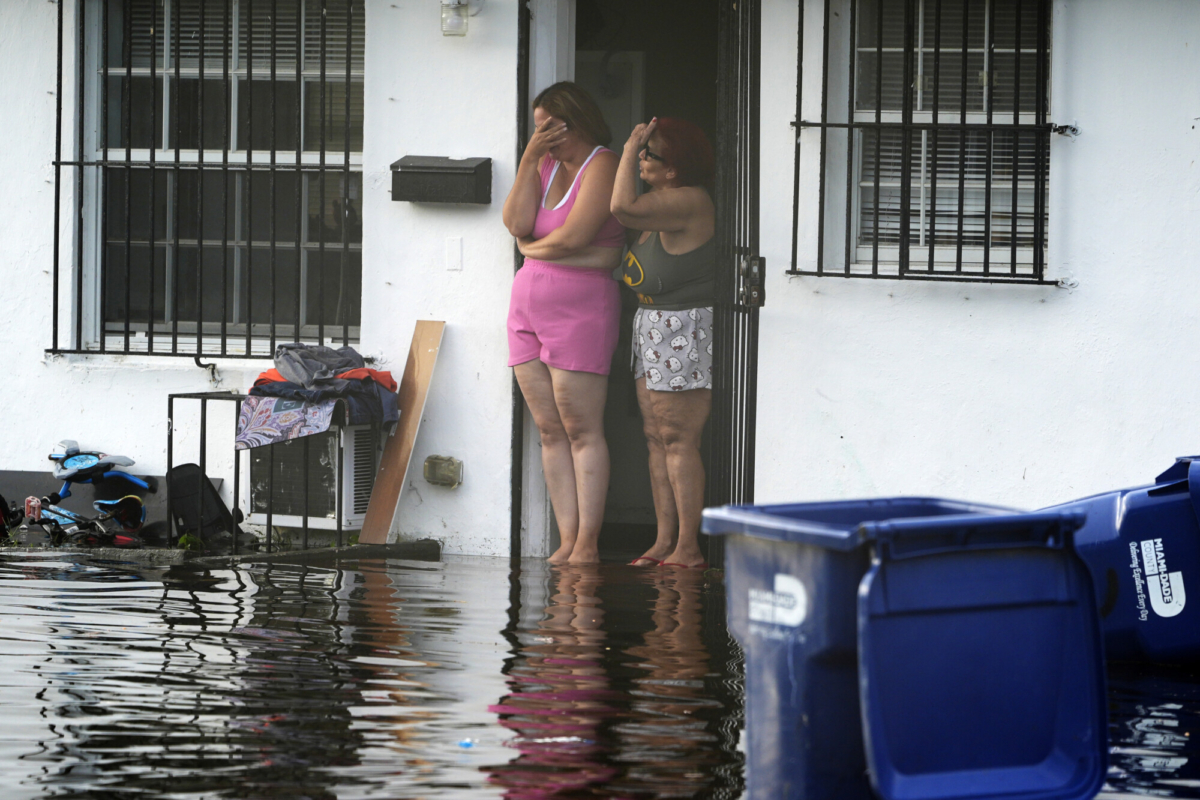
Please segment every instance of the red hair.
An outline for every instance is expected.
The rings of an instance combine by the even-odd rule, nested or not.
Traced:
[[[679,118],[663,117],[658,119],[654,133],[660,141],[667,166],[675,169],[680,186],[693,186],[712,187],[715,167],[715,161],[712,146],[702,129],[694,123]]]

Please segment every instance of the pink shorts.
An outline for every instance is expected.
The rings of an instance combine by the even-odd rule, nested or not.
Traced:
[[[507,324],[511,367],[537,359],[554,368],[608,375],[617,343],[620,311],[619,289],[609,270],[573,268],[528,258],[514,278]]]

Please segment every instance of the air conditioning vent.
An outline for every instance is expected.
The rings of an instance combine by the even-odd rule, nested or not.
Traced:
[[[347,449],[346,458],[350,471],[349,487],[346,495],[350,500],[353,515],[357,517],[365,516],[370,498],[376,473],[375,452],[374,442],[376,437],[372,428],[368,426],[357,426],[350,429],[352,446]],[[357,525],[361,526],[361,518]]]
[[[337,523],[338,435],[340,431],[342,447],[342,529],[348,530],[360,529],[368,506],[377,468],[376,430],[367,424],[331,429],[324,433],[251,450],[248,488],[249,524],[266,524],[270,497],[272,526],[302,527],[307,515],[309,528],[336,529]],[[306,439],[307,443],[307,493],[304,489]]]

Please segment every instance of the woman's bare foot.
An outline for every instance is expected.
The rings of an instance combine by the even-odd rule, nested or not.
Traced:
[[[551,564],[563,564],[567,563],[572,553],[573,548],[573,544],[562,544],[552,555],[547,558],[547,562]]]
[[[578,542],[570,554],[567,563],[572,564],[598,564],[600,560],[598,552],[598,547],[595,545],[586,545]]]
[[[704,556],[698,547],[693,546],[689,548],[677,547],[670,555],[663,559],[663,564],[668,566],[697,567],[706,564]]]

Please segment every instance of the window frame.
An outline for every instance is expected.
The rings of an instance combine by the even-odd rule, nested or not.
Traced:
[[[903,45],[883,47],[882,15],[875,16],[877,46],[865,48],[859,38],[860,10],[868,6],[882,13],[885,0],[824,0],[821,27],[819,120],[805,117],[805,18],[812,0],[801,0],[799,8],[793,214],[791,275],[1036,284],[1057,284],[1046,278],[1050,134],[1057,130],[1050,120],[1052,0],[1036,0],[1036,45],[1031,50],[1023,36],[1006,47],[996,46],[995,11],[998,0],[983,0],[987,23],[981,47],[966,40],[951,48],[941,39],[923,41],[928,13],[942,14],[942,9],[961,2],[966,9],[970,0],[903,0]],[[895,240],[887,243],[863,235],[864,193],[876,185],[866,174],[865,140],[872,131],[900,133],[900,177],[889,179],[901,189]],[[941,156],[942,136],[959,138],[960,166],[950,178],[937,171],[938,192],[948,185],[962,195],[983,190],[981,224],[992,245],[966,243],[971,228],[963,201],[959,205],[956,245],[942,244],[944,229],[938,224],[931,260],[926,225],[930,212],[945,220],[941,198],[923,193],[932,180],[930,131],[935,131]],[[964,98],[952,110],[938,109],[938,98],[946,94],[940,67],[947,53],[961,54],[966,68],[968,53],[982,57],[983,75],[994,76],[990,82],[980,77],[981,108],[968,102],[969,66],[955,82]],[[1017,83],[1008,109],[994,109],[996,57],[1019,52]],[[900,108],[887,108],[882,96],[884,54],[900,54],[904,72],[899,84]],[[817,256],[802,267],[799,253],[801,208],[813,211],[812,188],[815,192]],[[977,187],[968,179],[965,159],[971,135],[986,135],[987,168]],[[1007,184],[995,182],[996,135],[1006,133],[1021,144],[1006,147],[1015,167]],[[861,53],[876,54],[875,102],[861,105],[859,95]],[[1006,192],[1018,214],[1007,213],[1011,232],[1006,243],[997,243],[993,220],[1004,207],[992,203],[993,194]],[[1035,73],[1033,108],[1028,110],[1022,78],[1031,70]],[[812,177],[812,164],[803,157],[816,146],[816,179],[802,182],[802,164],[808,164],[805,174]],[[838,259],[830,246],[840,221],[845,253]],[[933,93],[934,103],[918,111],[917,98]],[[830,108],[842,104],[844,117],[834,120]],[[1016,2],[1015,24],[1022,27],[1021,4]],[[1032,170],[1022,158],[1025,149],[1032,150]],[[1029,245],[1019,245],[1022,233],[1033,240]],[[1022,209],[1033,220],[1020,224]],[[919,205],[914,206],[915,193],[922,192]],[[1021,208],[1021,196],[1033,195]]]
[[[351,102],[362,103],[364,85],[365,11],[362,0],[295,0],[296,51],[288,73],[276,69],[278,29],[269,23],[269,37],[260,33],[257,14],[270,15],[281,0],[192,0],[204,22],[195,63],[185,66],[178,50],[180,0],[154,0],[152,25],[164,29],[152,38],[150,65],[134,67],[129,34],[133,26],[130,0],[77,0],[74,11],[76,92],[67,105],[58,91],[55,181],[54,303],[52,353],[109,353],[198,357],[271,358],[277,342],[296,341],[346,345],[359,340],[361,322],[326,322],[324,296],[317,294],[315,319],[308,290],[314,254],[322,287],[331,268],[361,286],[361,216],[363,193],[362,114],[354,115]],[[275,105],[275,86],[296,82],[296,120],[279,118],[278,125],[296,127],[296,149],[255,148],[249,130],[238,150],[243,113],[238,94],[264,87]],[[248,178],[268,175],[273,196],[276,175],[285,174],[297,180],[296,231],[285,240],[276,235],[275,217],[291,195],[269,206],[270,239],[250,224]],[[308,8],[314,2],[322,8],[338,3],[345,23],[345,60],[338,63],[326,46],[312,65],[305,49],[315,37]],[[114,266],[106,252],[115,245],[150,248],[148,311],[139,322],[131,319],[129,257]],[[167,200],[150,202],[150,238],[132,239],[128,180],[138,171],[149,171],[153,186],[166,184]],[[151,147],[132,147],[130,79],[151,78]],[[294,253],[295,309],[300,321],[276,321],[276,251]],[[213,321],[204,307],[204,251],[210,247],[222,253],[221,317]],[[73,266],[67,267],[60,246],[64,205],[64,168],[74,173],[75,190],[66,202],[76,216]],[[219,83],[220,99],[209,105],[201,93],[194,108],[171,107],[170,97],[185,80]],[[269,261],[271,318],[262,320],[249,306],[256,293],[247,277],[252,252],[256,273]],[[221,181],[220,237],[211,238],[201,205],[208,200],[208,180]],[[113,200],[105,195],[115,180],[125,193],[124,239],[113,239],[108,219]],[[125,295],[124,321],[106,314],[112,270],[123,268]],[[64,79],[64,39],[71,37],[59,2],[58,86]],[[217,147],[202,133],[206,113],[224,117]],[[184,113],[195,112],[198,138],[189,149],[181,138]],[[205,14],[217,16],[221,39],[214,48],[204,44]],[[304,110],[310,86],[317,86],[323,102],[319,116],[310,120]],[[179,229],[184,207],[197,214],[195,238],[183,238]],[[196,287],[187,286],[178,261],[187,253],[194,254]],[[183,174],[198,174],[195,199],[178,194]],[[187,319],[179,313],[179,298],[190,290],[199,298]],[[315,211],[325,233],[313,238],[311,224],[317,184],[321,200]],[[113,66],[110,36],[122,36],[121,64]],[[74,139],[74,159],[62,158],[64,132]],[[340,132],[329,104],[344,100]],[[109,31],[114,8],[124,22],[123,32]],[[255,31],[249,53],[239,53],[248,28]],[[111,142],[114,95],[117,108],[117,143]],[[341,133],[341,148],[334,150],[325,137]],[[322,13],[321,43],[333,24]],[[162,294],[153,289],[154,273],[162,273]],[[74,321],[63,327],[60,310],[68,310]],[[342,241],[328,238],[330,218]],[[348,241],[351,224],[358,226],[357,242]],[[272,54],[263,60],[257,55],[264,46]],[[330,205],[358,213],[339,215]],[[112,81],[125,81],[114,93]]]

